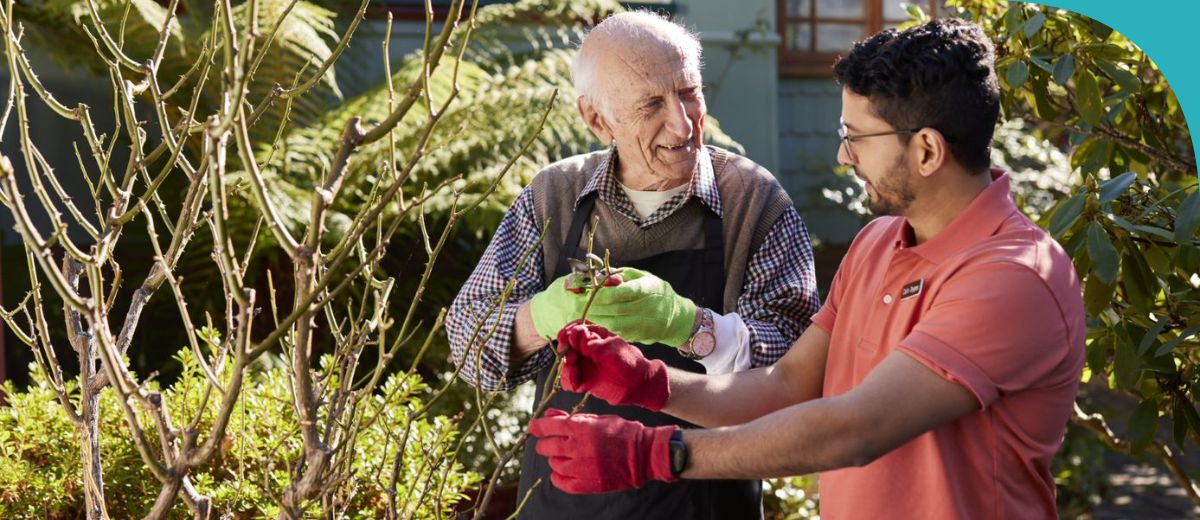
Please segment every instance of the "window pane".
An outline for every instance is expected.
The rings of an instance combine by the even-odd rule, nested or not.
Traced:
[[[918,5],[928,14],[930,13],[929,5],[929,1],[907,0],[884,0],[883,4],[884,10],[884,19],[888,20],[903,21],[909,18],[907,13],[901,4],[910,3]]]
[[[865,16],[864,5],[863,0],[817,0],[817,16],[823,18],[851,18],[860,19]]]
[[[811,24],[807,22],[788,24],[784,42],[785,48],[791,51],[797,51],[804,52],[811,51]]]
[[[789,0],[787,3],[788,15],[798,17],[809,17],[811,8],[811,0]]]
[[[839,52],[849,50],[854,42],[863,38],[864,34],[863,25],[859,24],[842,24],[822,23],[817,26],[817,52]]]

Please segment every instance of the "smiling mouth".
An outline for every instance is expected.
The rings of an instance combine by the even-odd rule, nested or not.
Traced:
[[[685,148],[692,144],[690,141],[686,141],[675,145],[659,145],[659,149],[660,148],[672,151],[680,150]]]

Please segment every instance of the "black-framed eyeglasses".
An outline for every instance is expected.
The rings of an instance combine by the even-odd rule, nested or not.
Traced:
[[[845,146],[849,158],[852,163],[858,161],[852,145],[854,141],[865,138],[890,135],[909,134],[916,133],[922,128],[900,130],[854,135],[849,134],[843,118],[839,118],[839,125],[837,131],[840,141],[840,146]]]

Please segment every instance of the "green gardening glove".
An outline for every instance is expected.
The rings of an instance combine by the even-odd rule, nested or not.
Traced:
[[[628,341],[647,344],[661,343],[677,348],[688,340],[694,329],[697,307],[690,299],[678,295],[667,282],[648,272],[626,267],[621,273],[623,280],[620,284],[600,290],[588,312],[586,319],[607,329]]]
[[[556,338],[560,329],[568,323],[578,319],[586,302],[586,297],[568,288],[567,276],[563,276],[549,284],[547,288],[534,296],[530,301],[530,309],[535,328],[538,334],[545,338]]]

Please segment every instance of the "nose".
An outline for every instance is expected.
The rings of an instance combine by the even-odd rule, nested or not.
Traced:
[[[842,165],[853,165],[855,161],[849,148],[849,143],[844,140],[839,140],[837,152],[837,162]]]
[[[667,117],[666,128],[673,137],[677,137],[681,141],[689,140],[692,136],[693,126],[685,105],[682,100],[677,99],[669,105]]]

